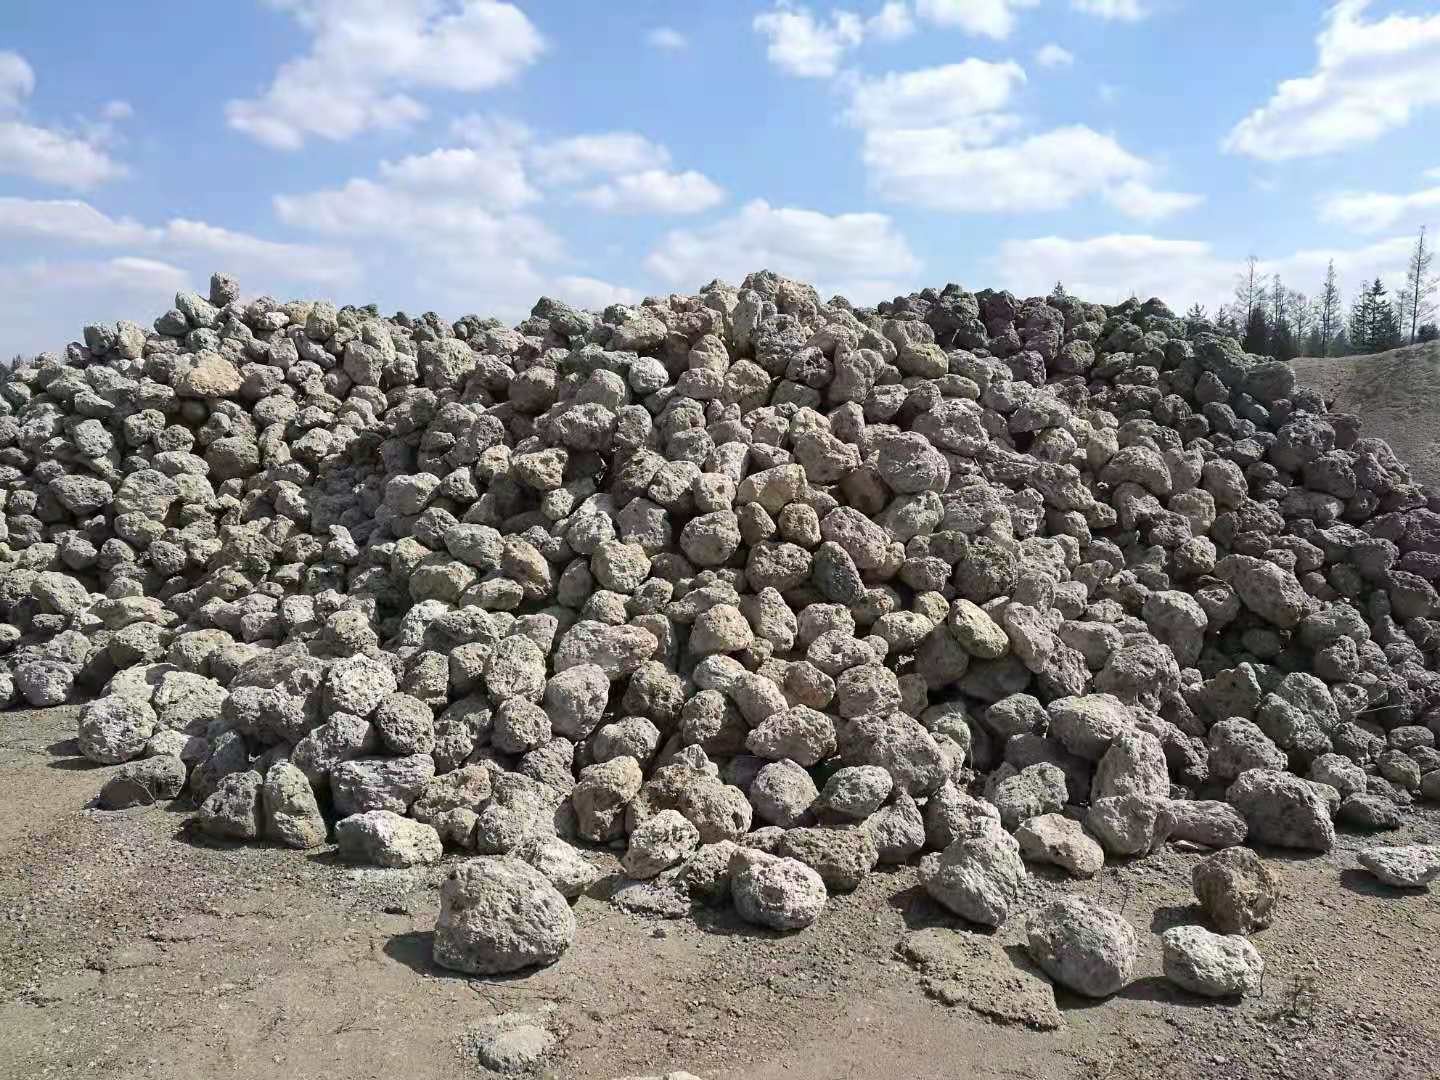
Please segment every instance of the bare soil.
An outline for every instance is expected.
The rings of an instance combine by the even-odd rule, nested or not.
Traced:
[[[109,771],[75,757],[74,709],[0,715],[0,1077],[247,1078],[455,1078],[489,1075],[462,1054],[460,1037],[469,1025],[495,1014],[553,1005],[559,1044],[543,1076],[606,1079],[682,1068],[710,1080],[837,1080],[841,1078],[1154,1078],[1168,1079],[1440,1077],[1440,905],[1432,894],[1391,891],[1354,869],[1354,852],[1374,839],[1349,836],[1326,858],[1274,857],[1287,895],[1276,925],[1254,938],[1268,965],[1263,994],[1243,1002],[1210,1002],[1173,990],[1159,976],[1158,930],[1200,917],[1191,907],[1190,868],[1200,855],[1173,849],[1105,869],[1093,882],[1064,882],[1035,867],[1031,901],[1067,888],[1123,911],[1142,933],[1143,951],[1135,982],[1117,997],[1098,1004],[1059,993],[1065,1024],[1053,1033],[1000,1025],[928,998],[895,946],[913,928],[963,926],[924,898],[912,868],[876,872],[851,896],[834,898],[814,927],[787,937],[747,928],[728,911],[669,921],[627,915],[600,897],[579,900],[577,944],[554,967],[511,979],[471,979],[434,967],[429,946],[443,866],[419,872],[351,868],[326,851],[310,855],[259,845],[217,846],[194,835],[182,809],[157,806],[110,814],[87,808]],[[1440,814],[1421,810],[1394,841],[1440,841]],[[998,940],[1012,949],[1020,940],[1020,920],[1012,918]],[[613,869],[613,856],[596,850],[591,857]]]
[[[1364,419],[1362,435],[1385,438],[1418,482],[1440,486],[1440,344],[1430,343],[1367,356],[1324,358],[1298,358],[1292,362],[1300,383],[1318,389],[1333,405],[1334,410],[1357,414]]]

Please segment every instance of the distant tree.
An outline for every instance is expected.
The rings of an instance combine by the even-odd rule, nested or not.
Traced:
[[[1421,326],[1418,331],[1416,340],[1421,343],[1432,342],[1440,339],[1440,325],[1432,321]]]
[[[1258,257],[1252,254],[1248,257],[1245,270],[1238,275],[1235,290],[1235,302],[1239,313],[1243,313],[1243,322],[1248,327],[1255,308],[1262,305],[1265,291],[1263,279],[1258,270]]]
[[[1414,343],[1417,339],[1419,328],[1436,310],[1435,296],[1440,282],[1431,272],[1433,252],[1426,244],[1426,228],[1422,225],[1409,261],[1405,282],[1396,297],[1402,334],[1408,342]]]
[[[1269,326],[1267,355],[1286,361],[1293,359],[1297,352],[1294,327],[1291,321],[1291,298],[1294,294],[1284,286],[1280,277],[1277,273],[1273,278],[1269,294],[1267,319]]]
[[[1388,296],[1383,282],[1377,277],[1372,284],[1364,289],[1352,307],[1349,326],[1349,338],[1353,351],[1358,354],[1370,354],[1396,348],[1402,340],[1399,312]]]
[[[1269,355],[1269,326],[1266,305],[1262,303],[1255,303],[1250,307],[1246,322],[1242,345],[1245,352],[1256,355]]]
[[[1197,302],[1193,304],[1186,313],[1185,318],[1188,333],[1194,334],[1211,325],[1206,308]]]
[[[1236,315],[1234,306],[1227,304],[1220,307],[1215,322],[1217,332],[1238,341],[1241,337],[1240,321]]]
[[[1341,307],[1341,297],[1333,259],[1329,262],[1321,294],[1316,302],[1316,329],[1323,348],[1311,353],[1311,355],[1330,356],[1336,336],[1342,331],[1343,317]]]

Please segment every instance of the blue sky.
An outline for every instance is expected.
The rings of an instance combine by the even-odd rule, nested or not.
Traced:
[[[225,3],[10,0],[0,8],[0,356],[63,346],[89,321],[155,317],[178,288],[201,288],[213,268],[236,273],[247,295],[320,296],[383,307],[521,317],[542,293],[590,306],[697,287],[767,266],[864,302],[945,281],[1041,293],[1056,280],[1097,301],[1158,293],[1176,306],[1223,301],[1248,253],[1302,291],[1314,291],[1333,256],[1348,295],[1375,273],[1398,283],[1416,228],[1440,217],[1440,4],[1427,0],[1262,3],[1233,0],[845,0],[838,4],[740,0],[587,3],[480,0],[231,0]]]

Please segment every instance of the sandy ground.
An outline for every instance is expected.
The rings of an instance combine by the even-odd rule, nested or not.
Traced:
[[[1292,362],[1300,382],[1321,391],[1337,410],[1358,414],[1364,418],[1362,434],[1386,439],[1417,481],[1440,486],[1440,344],[1431,343],[1403,348],[1377,355],[1336,358],[1299,358]]]
[[[543,1076],[601,1079],[682,1068],[709,1080],[836,1080],[840,1078],[1061,1078],[1440,1077],[1440,905],[1434,895],[1387,890],[1354,869],[1354,851],[1374,840],[1348,835],[1330,857],[1274,859],[1287,895],[1276,925],[1254,938],[1268,965],[1263,994],[1242,1002],[1211,1003],[1173,990],[1159,978],[1158,930],[1199,918],[1190,906],[1189,871],[1198,855],[1173,849],[1107,869],[1091,883],[1060,882],[1037,867],[1027,905],[1069,888],[1123,911],[1140,932],[1143,954],[1132,986],[1099,1004],[1060,994],[1064,1026],[1053,1033],[1000,1025],[930,999],[895,947],[908,931],[925,926],[965,928],[925,899],[910,868],[874,873],[854,895],[833,899],[817,926],[783,937],[743,926],[727,911],[668,921],[625,914],[602,898],[578,901],[579,940],[556,966],[517,979],[471,980],[432,966],[429,943],[443,867],[419,873],[347,868],[327,850],[309,855],[262,846],[216,846],[194,838],[181,809],[154,807],[109,814],[85,808],[109,772],[75,758],[72,708],[0,715],[0,1077],[286,1078],[448,1078],[489,1075],[461,1052],[465,1028],[493,1014],[551,1006],[559,1044]],[[1414,814],[1402,839],[1440,841],[1440,814]],[[1021,940],[1018,918],[997,935],[1006,947]]]

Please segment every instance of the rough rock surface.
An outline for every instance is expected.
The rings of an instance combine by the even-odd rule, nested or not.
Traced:
[[[1178,926],[1162,933],[1163,967],[1165,977],[1183,989],[1208,997],[1244,996],[1260,990],[1265,965],[1256,948],[1243,936],[1216,934],[1197,926]]]
[[[1071,990],[1088,997],[1105,997],[1115,993],[1128,983],[1138,952],[1138,940],[1133,926],[1120,915],[1092,905],[1076,897],[1063,897],[1029,913],[1026,919],[1027,949],[1032,960],[1054,979]]]
[[[441,886],[439,915],[434,936],[434,960],[442,966],[471,974],[500,974],[555,962],[572,943],[576,930],[575,918],[563,896],[540,872],[525,863],[509,857],[488,857],[469,860],[451,871]]]

